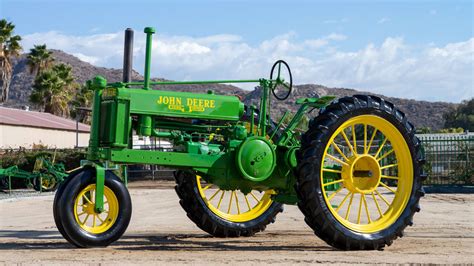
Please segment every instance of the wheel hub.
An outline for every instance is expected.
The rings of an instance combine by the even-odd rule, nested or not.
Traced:
[[[381,179],[381,171],[380,166],[378,162],[373,156],[366,154],[362,155],[356,155],[349,158],[349,162],[347,165],[343,165],[342,173],[343,183],[351,192],[356,193],[362,193],[366,194],[375,191],[379,184]]]
[[[91,214],[96,214],[95,208],[95,204],[91,203],[88,203],[83,206],[83,211],[87,213],[88,214],[93,215]]]

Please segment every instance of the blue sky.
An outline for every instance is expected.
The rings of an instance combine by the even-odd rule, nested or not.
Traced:
[[[29,49],[34,44],[45,43],[51,48],[62,49],[96,65],[120,68],[122,39],[122,30],[129,26],[140,32],[146,26],[154,26],[158,33],[155,40],[153,75],[173,79],[245,78],[267,75],[272,61],[281,58],[286,59],[294,71],[296,83],[316,83],[329,86],[354,88],[385,95],[435,101],[449,101],[458,102],[473,96],[473,52],[473,1],[198,1],[44,1],[0,0],[0,16],[16,23],[16,32],[24,37],[24,49]],[[135,67],[141,73],[143,52],[142,36],[137,33],[135,49],[136,60]]]

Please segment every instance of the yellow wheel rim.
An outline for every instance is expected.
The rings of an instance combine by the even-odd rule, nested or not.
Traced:
[[[413,179],[413,166],[411,154],[407,144],[403,136],[395,126],[388,121],[378,116],[372,115],[361,115],[351,118],[344,123],[333,133],[326,146],[322,161],[322,166],[320,174],[323,194],[326,203],[333,216],[342,224],[351,230],[363,233],[374,233],[387,228],[399,218],[406,206],[411,195]],[[323,176],[338,174],[338,178],[328,179]],[[335,190],[330,191],[331,184],[337,186]]]
[[[47,190],[52,189],[55,185],[56,183],[54,177],[50,177],[52,178],[42,178],[42,183],[41,185],[43,190]]]
[[[75,201],[74,210],[74,214],[77,224],[84,230],[90,233],[96,234],[100,234],[105,232],[111,228],[115,222],[118,216],[119,205],[117,198],[111,189],[106,186],[104,188],[104,211],[100,213],[95,213],[95,196],[96,184],[90,184],[79,193]]]
[[[261,192],[254,190],[247,194],[241,192],[236,190],[232,191],[221,190],[216,186],[207,182],[199,176],[197,174],[197,186],[201,197],[212,212],[218,216],[228,221],[235,222],[246,222],[254,219],[260,216],[271,206],[272,202],[271,195],[274,193],[273,190],[269,190]]]

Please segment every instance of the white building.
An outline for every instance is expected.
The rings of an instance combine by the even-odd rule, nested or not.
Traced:
[[[46,145],[49,148],[74,148],[75,146],[84,147],[88,145],[90,128],[87,124],[76,123],[76,121],[60,117],[47,113],[0,107],[0,149],[13,148],[31,148],[36,144]]]

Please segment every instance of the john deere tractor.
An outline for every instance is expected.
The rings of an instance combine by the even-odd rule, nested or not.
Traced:
[[[277,122],[270,118],[270,97],[286,101],[292,90],[292,76],[287,63],[279,60],[272,67],[270,77],[244,80],[194,81],[169,81],[151,82],[150,75],[153,28],[144,29],[146,40],[144,81],[131,81],[133,31],[127,28],[125,36],[124,82],[109,83],[100,75],[87,83],[94,92],[91,132],[87,160],[81,168],[71,173],[58,189],[54,202],[54,217],[58,229],[69,242],[78,247],[107,246],[120,238],[126,230],[132,214],[132,202],[126,186],[126,177],[116,175],[117,170],[135,164],[153,164],[175,168],[176,190],[186,214],[199,228],[216,237],[251,236],[264,230],[268,224],[273,223],[285,204],[297,205],[304,215],[306,222],[316,235],[332,246],[343,250],[381,249],[403,234],[405,227],[412,224],[413,215],[420,210],[419,199],[423,196],[420,142],[415,136],[415,129],[404,114],[391,103],[377,96],[357,95],[337,99],[331,96],[298,99],[295,103],[300,107],[288,122],[289,111]],[[218,95],[211,91],[201,93],[155,90],[153,86],[220,83],[256,83],[261,89],[259,106],[246,105],[236,96]],[[173,151],[133,149],[131,139],[133,134],[169,140],[173,145]],[[319,112],[310,122],[307,132],[299,134],[296,128],[301,119],[314,109]]]

